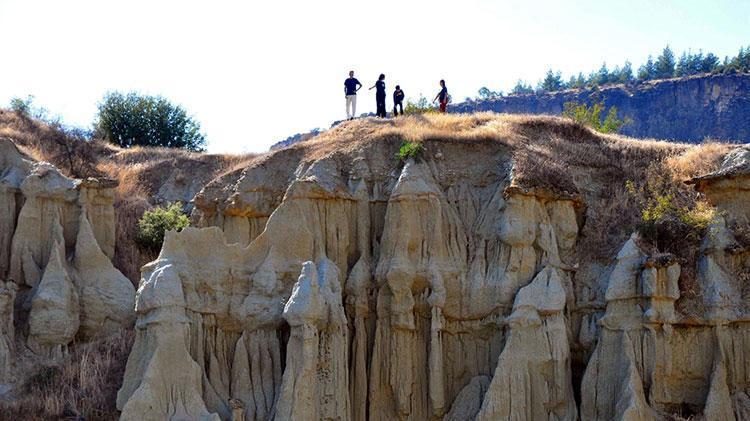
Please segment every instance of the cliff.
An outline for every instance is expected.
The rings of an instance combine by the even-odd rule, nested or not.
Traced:
[[[631,137],[665,139],[696,143],[707,138],[740,142],[750,142],[750,127],[747,123],[750,119],[750,73],[727,75],[706,75],[644,82],[633,86],[619,85],[610,85],[595,89],[569,90],[542,94],[512,95],[494,100],[460,103],[450,107],[450,111],[464,113],[483,111],[491,111],[504,113],[539,114],[560,115],[565,102],[574,101],[581,103],[603,102],[607,107],[616,106],[620,118],[627,118],[633,121],[622,129],[622,133]]]
[[[539,420],[749,419],[750,415],[750,321],[746,203],[750,156],[746,148],[719,144],[695,145],[644,140],[600,134],[561,118],[486,114],[469,115],[422,115],[389,120],[367,119],[346,122],[310,140],[262,156],[207,183],[193,199],[192,228],[168,233],[159,257],[143,267],[137,291],[132,292],[135,338],[115,401],[122,420]],[[81,331],[113,330],[89,315],[90,298],[110,296],[107,259],[110,201],[90,210],[79,189],[97,184],[101,196],[113,187],[103,180],[82,182],[63,177],[47,164],[34,163],[6,142],[14,159],[0,162],[4,179],[14,182],[3,198],[8,217],[0,221],[13,227],[4,278],[0,352],[12,388],[24,364],[15,353],[28,347],[32,358],[62,359],[73,338],[89,340]],[[676,190],[682,199],[708,202],[717,209],[709,224],[658,248],[639,228],[642,209],[631,186],[653,186],[649,181]],[[398,158],[399,147],[406,141],[421,145],[415,156]],[[44,209],[36,231],[21,216]],[[35,298],[26,308],[16,291]],[[60,191],[53,199],[35,192]],[[126,320],[116,312],[102,320]]]

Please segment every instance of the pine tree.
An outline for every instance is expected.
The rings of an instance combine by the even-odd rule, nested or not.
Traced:
[[[655,67],[653,59],[651,55],[649,55],[646,63],[645,63],[639,68],[638,75],[638,80],[649,80],[654,78],[655,74]]]
[[[703,59],[701,66],[701,72],[713,72],[718,69],[720,59],[714,54],[709,52]]]
[[[543,91],[550,92],[562,90],[563,84],[561,76],[561,72],[553,72],[550,68],[546,74],[545,78],[539,85],[539,89]]]
[[[664,49],[662,53],[657,59],[656,63],[654,64],[655,76],[657,78],[669,78],[674,76],[675,70],[675,61],[674,54],[670,47],[667,45]]]
[[[678,77],[684,76],[688,74],[688,57],[687,53],[683,52],[677,62],[674,73]]]
[[[623,83],[627,83],[633,81],[633,73],[632,64],[630,61],[626,61],[623,66],[619,73],[618,82]]]
[[[596,75],[596,80],[595,84],[598,85],[602,85],[608,83],[609,81],[610,74],[605,61],[602,65],[598,71]]]
[[[534,93],[534,92],[533,88],[529,85],[525,84],[523,80],[519,79],[514,87],[511,92],[513,94],[529,94]]]

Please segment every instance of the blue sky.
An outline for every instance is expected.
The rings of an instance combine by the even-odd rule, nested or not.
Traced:
[[[379,73],[385,73],[388,90],[400,83],[408,97],[435,96],[440,78],[444,78],[454,99],[474,96],[481,85],[508,92],[519,78],[535,84],[551,66],[565,75],[598,69],[604,61],[611,67],[630,59],[636,69],[650,53],[656,56],[667,43],[677,52],[688,49],[710,51],[720,56],[735,55],[741,45],[750,45],[750,1],[732,0],[525,1],[477,0],[447,1],[382,0],[370,2],[344,1],[301,1],[85,0],[0,0],[0,31],[4,40],[0,66],[0,104],[7,104],[12,96],[35,95],[35,102],[72,125],[89,126],[95,114],[97,101],[110,89],[163,95],[185,107],[201,122],[212,152],[257,152],[294,133],[326,126],[345,115],[343,81],[351,68],[366,87],[371,86]],[[375,110],[374,91],[362,90],[357,112]]]

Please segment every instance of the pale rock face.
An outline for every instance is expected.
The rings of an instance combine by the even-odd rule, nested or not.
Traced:
[[[521,289],[516,296],[512,314],[508,318],[510,329],[505,347],[499,358],[497,367],[476,420],[495,420],[502,419],[525,420],[552,419],[559,420],[577,420],[577,413],[571,380],[569,341],[567,334],[567,324],[563,311],[565,307],[566,297],[562,279],[565,275],[549,267],[541,271],[530,284]]]
[[[168,234],[160,258],[144,267],[135,303],[137,336],[117,402],[124,419],[365,420],[538,420],[661,420],[677,412],[712,419],[747,419],[750,364],[746,274],[750,258],[720,221],[709,229],[696,267],[685,267],[672,256],[648,254],[635,234],[625,243],[613,261],[581,262],[577,247],[587,239],[578,235],[586,199],[511,187],[510,153],[500,144],[491,159],[486,146],[440,143],[443,159],[395,163],[386,141],[358,144],[314,158],[304,157],[302,147],[275,152],[240,173],[208,185],[196,196],[193,220],[201,227]],[[683,276],[696,272],[699,290],[697,317],[680,314]],[[580,384],[580,406],[573,393]]]
[[[348,339],[346,320],[342,304],[338,270],[331,261],[322,260],[317,267],[311,262],[304,263],[301,274],[284,309],[283,317],[292,326],[288,345],[286,366],[275,410],[275,420],[290,420],[349,419],[350,409],[347,369],[348,357],[347,347]]]
[[[31,300],[31,311],[29,315],[29,330],[28,345],[35,353],[53,358],[59,358],[67,353],[67,346],[73,339],[78,330],[80,323],[79,313],[80,309],[78,293],[65,268],[61,255],[61,245],[56,242],[52,249],[50,258],[40,284],[35,288],[35,292]]]
[[[116,331],[118,327],[125,326],[132,323],[135,294],[135,290],[131,282],[122,273],[115,269],[110,260],[99,247],[88,219],[86,211],[82,211],[76,245],[74,262],[81,307],[81,330],[84,335],[92,335],[98,332]]]
[[[4,138],[0,138],[0,280],[5,278],[9,269],[12,236],[15,228],[19,208],[22,202],[22,196],[20,190],[21,183],[31,170],[32,162],[24,158],[12,142]]]
[[[81,338],[111,334],[115,329],[133,322],[134,287],[109,261],[114,254],[114,181],[102,179],[75,180],[64,176],[51,163],[34,163],[19,152],[12,142],[0,137],[0,382],[8,385],[2,390],[11,390],[30,374],[23,368],[29,360],[36,364],[56,363],[67,353],[69,344],[80,334]]]
[[[445,421],[462,421],[475,419],[482,406],[483,400],[490,385],[491,377],[482,375],[473,378],[459,393],[453,403],[450,410],[443,419]]]

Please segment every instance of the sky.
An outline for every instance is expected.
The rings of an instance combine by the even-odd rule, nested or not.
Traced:
[[[611,68],[629,59],[636,69],[652,53],[655,57],[668,43],[677,54],[688,49],[714,52],[720,57],[735,55],[741,46],[750,46],[750,1],[746,0],[575,0],[453,0],[307,1],[303,0],[244,1],[144,0],[0,0],[0,31],[4,43],[0,55],[0,106],[6,106],[12,97],[34,96],[34,102],[69,125],[91,127],[99,102],[107,91],[130,91],[163,96],[184,107],[201,124],[211,153],[263,152],[280,139],[318,127],[324,128],[345,117],[344,80],[351,69],[365,86],[358,98],[358,113],[375,111],[375,92],[367,90],[384,72],[389,95],[398,83],[410,99],[423,94],[432,100],[439,89],[438,80],[445,79],[453,101],[475,96],[481,86],[508,92],[520,78],[535,85],[549,67],[563,72],[565,79],[574,73],[595,71],[605,62]]]

